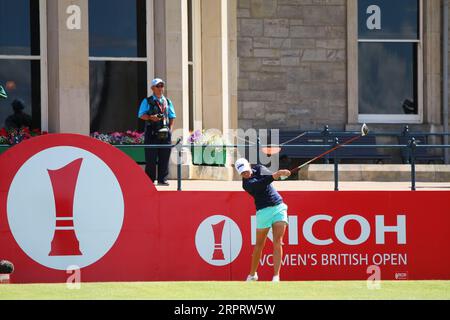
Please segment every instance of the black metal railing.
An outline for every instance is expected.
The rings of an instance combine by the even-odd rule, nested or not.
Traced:
[[[450,149],[450,145],[446,145],[418,144],[414,136],[450,136],[450,133],[436,133],[410,132],[407,125],[401,133],[395,132],[388,132],[378,133],[372,132],[368,135],[381,136],[391,136],[403,137],[407,136],[410,139],[406,145],[400,144],[393,144],[389,145],[385,144],[365,145],[360,144],[356,145],[344,145],[340,148],[350,148],[354,149],[365,148],[408,150],[410,160],[411,176],[411,190],[416,191],[416,151],[421,148],[446,150]],[[261,149],[265,147],[300,148],[317,148],[318,152],[324,148],[332,148],[338,145],[339,141],[335,141],[331,144],[293,144],[263,145],[257,136],[256,143],[248,144],[216,145],[208,145],[207,148],[217,148],[234,149],[238,148],[255,149],[255,153],[257,157],[256,161],[260,164],[260,155]],[[120,145],[120,149],[127,148],[138,148],[151,149],[172,148],[176,149],[177,155],[177,190],[182,191],[182,153],[183,149],[191,149],[194,145],[185,145],[181,144],[181,138],[175,144],[161,145],[147,145],[143,144],[131,145]],[[360,133],[355,131],[330,131],[328,126],[325,126],[324,130],[320,131],[305,131],[308,133],[315,134],[320,133],[324,136],[345,135],[354,135]],[[339,191],[339,155],[335,152],[332,158],[334,161],[334,190]],[[0,148],[12,147],[8,145],[0,145]]]
[[[413,137],[408,145],[344,145],[340,148],[350,148],[354,149],[363,148],[398,149],[407,149],[410,155],[411,181],[411,190],[416,191],[416,163],[415,154],[417,149],[421,148],[444,149],[450,149],[450,145],[418,145]],[[261,148],[268,147],[299,148],[316,148],[319,150],[325,148],[332,148],[340,143],[317,145],[263,145],[258,142],[256,145],[242,145],[238,144],[230,145],[208,145],[207,147],[211,149],[218,148],[232,149],[241,148],[254,148],[257,155],[257,163],[260,163],[260,156]],[[179,143],[178,144],[164,145],[121,145],[121,148],[150,148],[154,149],[163,148],[175,148],[177,153],[177,190],[182,191],[182,149],[191,149],[194,145],[183,145]],[[333,159],[334,161],[334,190],[339,192],[339,158],[338,153],[334,153]]]

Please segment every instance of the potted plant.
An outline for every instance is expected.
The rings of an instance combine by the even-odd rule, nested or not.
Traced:
[[[19,129],[6,129],[4,128],[0,129],[0,154],[4,152],[12,146],[21,142],[32,138],[36,136],[47,134],[47,132],[36,129],[31,130],[27,127],[23,127]]]
[[[195,165],[225,166],[226,162],[226,148],[221,146],[227,145],[225,140],[220,133],[213,131],[202,131],[198,130],[190,134],[188,142],[191,146],[191,150],[193,165]]]
[[[6,151],[9,147],[9,139],[7,131],[3,128],[1,129],[0,130],[0,154],[1,154]]]
[[[144,147],[122,147],[125,145],[140,145],[144,144],[144,133],[129,130],[125,132],[115,132],[106,134],[102,133],[95,132],[91,134],[91,137],[112,145],[113,145],[125,153],[138,163],[145,163],[145,151]]]

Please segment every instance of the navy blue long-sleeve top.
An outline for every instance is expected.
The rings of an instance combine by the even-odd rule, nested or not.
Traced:
[[[250,179],[243,179],[243,189],[247,192],[254,198],[256,209],[257,211],[265,208],[275,206],[281,204],[283,200],[279,193],[275,189],[272,184],[274,180],[271,172],[264,166],[260,165],[256,165],[252,170],[253,173]]]

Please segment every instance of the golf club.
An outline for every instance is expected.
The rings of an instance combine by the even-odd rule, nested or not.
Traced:
[[[281,152],[281,147],[291,142],[304,136],[308,134],[308,131],[306,131],[292,139],[283,143],[278,146],[274,145],[270,145],[266,147],[262,147],[261,150],[263,153],[269,156],[275,155]]]
[[[358,135],[352,138],[341,144],[339,144],[331,149],[310,160],[303,164],[291,170],[290,169],[291,174],[295,174],[296,173],[304,167],[323,157],[328,154],[334,151],[359,139],[362,137],[367,136],[369,133],[369,129],[367,125],[363,124],[361,128],[361,132],[360,135]],[[281,177],[280,180],[285,180],[289,177]]]

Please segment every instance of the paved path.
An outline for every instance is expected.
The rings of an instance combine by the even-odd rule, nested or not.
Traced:
[[[340,182],[339,185],[341,191],[375,191],[373,190],[379,191],[392,190],[409,191],[411,186],[409,182]],[[182,190],[187,191],[242,191],[241,182],[240,181],[210,181],[186,180],[182,182]],[[334,182],[302,181],[286,181],[284,182],[274,182],[276,189],[280,191],[334,191]],[[435,183],[417,182],[417,191],[422,191],[439,190],[450,191],[450,182],[442,183]],[[160,191],[175,191],[177,188],[177,180],[173,181],[170,181],[170,187],[156,187]]]

